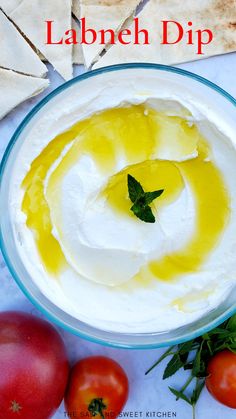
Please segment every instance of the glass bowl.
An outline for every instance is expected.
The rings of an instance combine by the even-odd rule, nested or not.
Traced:
[[[224,301],[219,306],[196,321],[176,329],[157,333],[134,333],[134,334],[110,332],[99,329],[82,322],[61,309],[46,297],[40,290],[34,282],[21,261],[14,238],[13,229],[10,221],[8,205],[9,199],[9,188],[12,169],[19,150],[24,139],[31,128],[49,108],[62,101],[65,96],[70,94],[71,89],[79,89],[82,95],[84,90],[89,92],[98,78],[102,78],[103,87],[109,91],[109,83],[126,78],[127,73],[142,75],[152,78],[153,83],[162,81],[176,83],[182,90],[187,89],[193,96],[200,95],[202,100],[206,101],[209,107],[214,106],[222,110],[222,118],[236,120],[236,100],[218,86],[203,78],[194,74],[180,69],[167,66],[142,63],[138,64],[117,65],[88,72],[69,81],[58,88],[41,101],[26,117],[15,132],[7,148],[2,161],[0,171],[1,176],[0,193],[1,228],[0,233],[1,249],[7,265],[13,277],[23,292],[36,307],[43,312],[48,319],[67,330],[81,337],[97,343],[118,347],[140,349],[154,348],[177,344],[192,339],[205,333],[218,325],[236,312],[236,286]]]

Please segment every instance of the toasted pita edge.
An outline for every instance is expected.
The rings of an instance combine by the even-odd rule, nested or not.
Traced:
[[[10,14],[10,18],[19,29],[34,47],[51,63],[54,68],[65,80],[70,80],[73,76],[73,71],[72,60],[73,50],[72,45],[47,45],[43,43],[38,42],[37,35],[33,30],[34,26],[34,17],[28,13],[31,9],[31,0],[22,0],[19,6]],[[57,34],[58,36],[62,36],[64,31],[70,28],[72,24],[71,21],[71,0],[68,0],[68,4],[70,7],[68,10],[69,13],[68,18],[69,16],[68,24],[63,27],[62,31]],[[70,60],[64,56],[65,48],[70,51]],[[42,21],[47,20],[50,16],[49,12],[42,16]],[[52,0],[48,1],[44,0],[46,5],[50,3],[51,8],[52,6]],[[38,15],[34,9],[35,19]],[[63,20],[61,15],[60,17],[62,22],[64,23],[65,19]]]
[[[14,109],[20,104],[30,98],[39,94],[49,86],[49,80],[44,78],[39,78],[31,76],[18,73],[14,71],[3,68],[0,68],[0,89],[1,93],[0,98],[0,120]]]
[[[8,68],[14,71],[38,77],[45,77],[47,73],[47,68],[41,61],[37,54],[34,50],[28,43],[18,30],[14,24],[0,8],[0,19],[3,25],[4,31],[4,36],[1,42],[0,67]],[[15,60],[12,60],[12,53],[11,51],[13,38],[17,46],[17,55]],[[18,61],[22,63],[18,66]],[[5,58],[9,55],[9,59]],[[28,62],[21,62],[25,60]],[[5,53],[3,54],[4,49],[5,49]],[[2,57],[4,56],[4,62]]]
[[[85,17],[88,26],[96,30],[108,28],[114,30],[116,36],[118,32],[123,26],[127,20],[134,16],[134,14],[141,1],[142,0],[134,0],[130,1],[123,5],[115,6],[106,6],[106,1],[99,1],[99,6],[95,5],[96,6],[90,5],[92,4],[87,5],[86,2],[81,1],[80,6],[80,17]],[[86,67],[89,68],[93,65],[94,62],[98,60],[101,53],[107,47],[108,43],[105,45],[101,45],[97,43],[95,43],[88,45],[82,45],[84,60]],[[112,23],[110,22],[112,17]]]

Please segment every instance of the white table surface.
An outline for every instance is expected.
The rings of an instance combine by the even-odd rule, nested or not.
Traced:
[[[129,377],[130,385],[130,395],[125,409],[132,418],[135,412],[138,417],[146,418],[151,417],[175,417],[179,419],[192,419],[191,407],[181,401],[176,402],[174,396],[168,391],[168,385],[179,388],[185,380],[185,373],[181,372],[166,381],[162,381],[162,376],[164,365],[161,365],[145,378],[144,372],[162,353],[163,349],[139,351],[110,348],[88,342],[61,330],[68,349],[70,358],[72,362],[80,358],[93,354],[102,354],[115,358],[125,369]],[[232,96],[236,97],[236,53],[225,55],[185,64],[180,67],[196,73],[212,81],[229,92]],[[17,286],[11,276],[2,258],[0,258],[0,311],[12,309],[27,311],[42,317],[41,313],[30,303]],[[40,95],[22,104],[0,122],[0,157],[1,157],[14,131],[31,108],[50,91],[64,82],[50,67],[49,74],[51,82],[50,88]],[[225,407],[212,399],[208,392],[204,389],[197,406],[196,419],[232,419],[236,417],[236,411]],[[61,419],[65,417],[63,403],[53,419]],[[82,66],[76,66],[75,75],[81,74],[84,70]]]

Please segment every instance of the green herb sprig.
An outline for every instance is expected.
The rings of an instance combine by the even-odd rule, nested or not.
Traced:
[[[170,347],[146,372],[145,375],[149,373],[167,357],[172,356],[164,371],[163,378],[164,379],[168,378],[176,373],[179,369],[190,370],[189,376],[186,382],[179,390],[171,387],[169,387],[170,391],[174,394],[177,400],[182,399],[193,407],[193,418],[195,418],[195,407],[205,383],[205,380],[208,374],[207,369],[208,363],[211,357],[222,350],[227,349],[235,353],[236,353],[236,314],[228,320],[223,323],[218,327],[200,337],[184,343]],[[189,389],[189,388],[193,381],[195,384],[193,388]]]
[[[160,196],[164,191],[164,189],[157,190],[152,192],[145,192],[143,188],[139,182],[132,176],[128,173],[128,190],[130,199],[133,204],[130,209],[139,219],[145,222],[150,223],[155,223],[155,217],[152,212],[152,208],[148,205],[151,204],[153,200]]]

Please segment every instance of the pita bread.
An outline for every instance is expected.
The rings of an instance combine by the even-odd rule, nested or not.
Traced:
[[[121,28],[124,23],[135,11],[141,0],[80,0],[80,17],[84,17],[86,21],[86,28],[92,28],[98,31],[102,29],[111,29],[116,32]],[[90,45],[82,45],[85,63],[86,67],[90,67],[91,65],[97,58],[105,46],[99,44],[100,40]]]
[[[1,46],[0,63],[0,67],[2,67],[24,73],[40,77],[42,77],[46,74],[47,70],[46,66],[41,62],[37,55],[21,35],[13,24],[9,20],[4,13],[0,9],[0,32]]]
[[[80,43],[73,45],[73,64],[83,65],[84,63],[83,53],[81,44]],[[37,50],[36,51],[38,56],[43,62],[47,62],[46,58]],[[72,28],[76,29],[78,31],[78,23],[75,21],[73,17],[72,18]],[[78,34],[79,40],[80,38],[80,32],[79,31]]]
[[[71,27],[71,0],[22,0],[18,7],[11,12],[9,16],[22,32],[29,40],[55,68],[62,77],[67,80],[72,78],[72,45],[49,45],[45,44],[45,36],[46,26],[45,21],[50,20],[54,20],[54,36],[56,40],[61,39],[66,30]]]
[[[195,60],[236,50],[236,0],[202,0],[198,2],[193,0],[185,0],[184,4],[178,0],[151,0],[139,14],[139,27],[148,29],[150,37],[149,38],[150,45],[124,45],[118,44],[111,47],[107,52],[93,68],[96,68],[113,64],[132,62],[148,62],[166,64],[176,64]],[[161,45],[162,35],[162,20],[175,20],[182,24],[185,30],[191,29],[187,25],[189,21],[193,22],[192,29],[194,31],[207,28],[212,30],[214,35],[213,41],[209,44],[203,47],[204,55],[196,55],[196,38],[194,39],[195,45],[186,45],[186,39],[178,44],[166,45]],[[176,28],[173,30],[169,25],[169,35],[170,39],[176,39]],[[131,28],[133,31],[133,22]]]
[[[2,9],[7,16],[15,10],[20,4],[23,0],[0,0],[0,9]],[[37,54],[41,61],[47,61],[43,55],[31,44],[32,47]],[[21,31],[22,36],[26,39],[22,33]],[[29,41],[28,42],[29,44]]]
[[[80,41],[80,31],[78,31],[78,24],[72,17],[72,28],[76,29],[78,34],[79,42],[78,44],[73,45],[73,63],[76,64],[84,64],[84,60],[82,48]]]
[[[84,63],[83,53],[81,45],[78,44],[73,46],[73,63],[79,65],[83,65]]]
[[[20,74],[13,71],[0,68],[0,119],[2,118],[18,105],[22,102],[29,98],[38,94],[45,89],[49,85],[49,81],[46,79],[33,77],[25,75]]]
[[[23,0],[0,0],[0,8],[7,14],[11,13],[12,12],[17,8],[22,1]]]
[[[80,7],[79,0],[73,0],[72,5],[72,12],[76,17],[78,20],[80,17]]]

